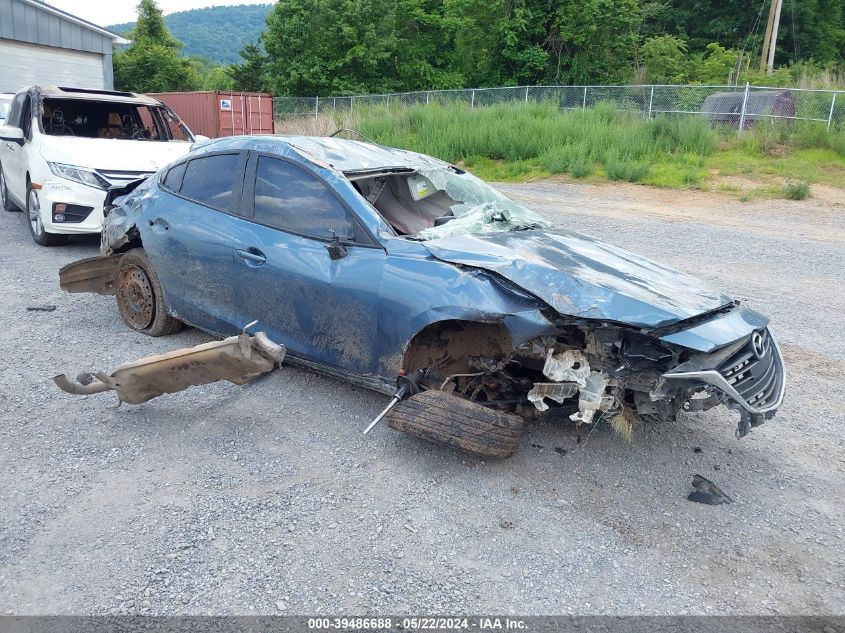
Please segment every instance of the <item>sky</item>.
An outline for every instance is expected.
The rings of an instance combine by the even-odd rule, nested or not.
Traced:
[[[138,0],[47,0],[47,3],[59,9],[100,26],[118,24],[135,20]],[[213,6],[221,6],[243,4],[270,4],[273,0],[156,0],[159,6],[165,14],[191,9]]]

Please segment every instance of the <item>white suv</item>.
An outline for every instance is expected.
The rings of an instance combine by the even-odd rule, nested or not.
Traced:
[[[49,246],[63,243],[69,234],[98,233],[102,229],[104,199],[108,189],[149,175],[188,152],[196,139],[178,117],[162,103],[150,97],[124,92],[37,86],[20,91],[14,96],[4,125],[0,126],[0,202],[7,211],[26,210],[33,239],[38,245]]]

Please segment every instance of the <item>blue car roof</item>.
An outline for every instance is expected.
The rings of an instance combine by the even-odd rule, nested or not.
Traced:
[[[229,137],[212,141],[213,146],[220,143],[232,148],[237,147],[282,154],[285,147],[289,147],[318,164],[330,165],[334,169],[344,172],[358,172],[385,169],[415,169],[448,165],[438,159],[414,152],[365,142],[334,137],[312,136],[242,136],[240,137]],[[210,147],[204,143],[203,147]]]

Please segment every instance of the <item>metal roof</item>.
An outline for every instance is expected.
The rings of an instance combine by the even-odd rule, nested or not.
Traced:
[[[317,162],[327,164],[340,171],[349,172],[391,168],[403,168],[414,169],[426,166],[440,166],[446,164],[439,160],[419,153],[379,145],[372,143],[333,137],[305,136],[282,136],[273,138],[279,142],[284,142],[306,154]]]
[[[251,150],[281,155],[293,153],[303,156],[317,165],[326,166],[345,173],[368,172],[381,170],[402,169],[414,170],[426,167],[441,167],[449,164],[433,157],[400,149],[383,146],[372,143],[334,137],[312,136],[253,135],[226,137],[205,142],[197,147],[203,151]]]
[[[794,105],[790,90],[767,90],[748,92],[745,108],[746,116],[762,115],[771,113],[780,114],[780,110],[792,104],[792,114],[794,114]],[[715,93],[707,96],[702,105],[702,112],[709,115],[713,119],[732,117],[741,113],[745,95],[744,91]]]
[[[114,45],[127,44],[129,41],[117,34],[38,0],[0,0],[0,38],[48,46],[93,52],[111,55]]]
[[[43,98],[78,99],[93,101],[120,102],[155,106],[161,105],[161,101],[145,95],[128,92],[101,90],[97,90],[81,88],[51,86],[37,86]]]

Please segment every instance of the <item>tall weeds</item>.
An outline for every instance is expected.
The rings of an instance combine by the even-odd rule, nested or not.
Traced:
[[[329,134],[340,128],[351,128],[380,143],[433,155],[450,162],[465,161],[470,164],[498,161],[504,165],[502,175],[508,178],[533,169],[555,174],[567,173],[577,178],[603,174],[610,179],[681,187],[698,185],[708,174],[704,167],[706,158],[722,150],[738,150],[750,156],[776,156],[785,148],[818,148],[845,153],[845,132],[826,132],[823,126],[802,122],[773,125],[761,123],[739,136],[734,128],[715,129],[699,116],[660,116],[651,120],[616,110],[612,104],[599,104],[591,109],[561,110],[554,104],[533,103],[529,104],[510,104],[473,108],[466,104],[402,106],[375,105],[283,122],[278,131],[285,133]]]

